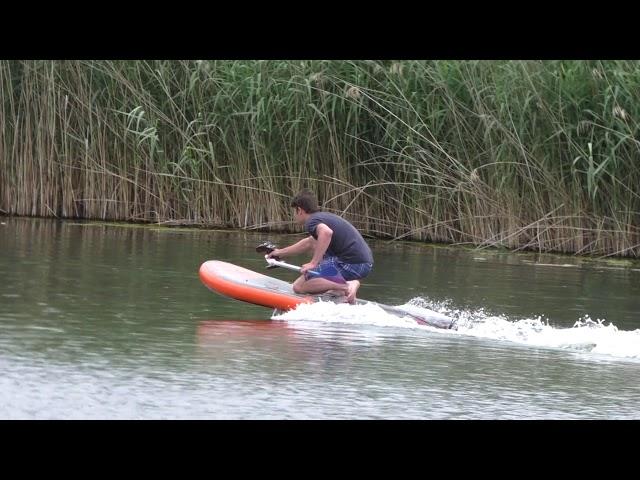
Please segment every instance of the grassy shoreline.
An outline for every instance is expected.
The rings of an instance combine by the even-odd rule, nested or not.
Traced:
[[[640,272],[640,259],[634,258],[612,257],[585,255],[578,256],[569,253],[518,251],[501,247],[490,247],[483,249],[470,245],[459,245],[447,243],[434,243],[416,240],[387,240],[376,238],[371,238],[374,242],[391,243],[415,249],[441,249],[453,251],[459,250],[473,255],[473,260],[479,262],[507,258],[517,258],[520,263],[544,267],[571,268],[599,268]],[[160,232],[189,233],[195,232],[202,233],[246,234],[255,235],[256,239],[256,244],[270,238],[268,234],[273,234],[279,237],[299,237],[305,233],[301,231],[292,232],[288,231],[278,232],[263,230],[253,230],[186,225],[160,224],[145,222],[111,221],[84,219],[57,219],[50,217],[10,216],[3,215],[0,219],[36,219],[48,221],[59,220],[70,226],[120,228],[150,230]],[[0,223],[6,226],[8,221],[4,220]]]
[[[366,234],[378,238],[601,256],[636,257],[640,256],[640,138],[637,121],[640,109],[634,95],[640,86],[639,62],[627,61],[124,61],[13,61],[0,61],[0,211],[15,215],[183,224],[284,232],[294,231],[287,200],[303,186],[315,189],[325,209],[345,216]]]

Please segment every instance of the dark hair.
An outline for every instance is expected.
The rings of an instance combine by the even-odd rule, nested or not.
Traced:
[[[303,189],[292,199],[291,203],[291,207],[299,207],[303,209],[306,213],[314,213],[319,211],[318,204],[317,200],[315,196],[311,191],[307,189]]]

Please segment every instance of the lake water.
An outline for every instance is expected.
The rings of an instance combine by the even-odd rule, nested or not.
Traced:
[[[249,232],[201,230],[7,217],[0,217],[0,418],[21,419],[640,419],[640,264],[633,262],[598,262],[571,257],[438,247],[412,243],[370,241],[377,263],[359,291],[359,297],[418,311],[430,309],[456,318],[457,331],[436,330],[367,306],[313,304],[276,316],[271,310],[222,297],[203,287],[197,270],[205,260],[224,260],[289,281],[295,280],[295,272],[264,269],[265,263],[254,247],[266,238],[284,246],[302,237]],[[290,261],[299,264],[307,262],[304,256]]]

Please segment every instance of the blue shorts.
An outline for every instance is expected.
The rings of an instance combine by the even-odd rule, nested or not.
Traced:
[[[347,281],[364,278],[372,271],[373,264],[369,263],[349,264],[341,262],[337,257],[333,257],[325,256],[319,265],[314,270],[318,274],[314,274],[307,272],[304,279],[309,280],[315,278],[324,278],[338,284],[343,284]]]

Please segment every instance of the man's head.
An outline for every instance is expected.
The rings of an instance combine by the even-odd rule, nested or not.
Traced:
[[[297,222],[304,223],[309,214],[319,211],[317,199],[311,191],[307,189],[302,189],[292,200],[290,206],[294,208],[294,217]]]

